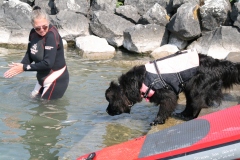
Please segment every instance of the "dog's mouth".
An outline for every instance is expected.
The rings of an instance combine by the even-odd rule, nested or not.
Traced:
[[[105,111],[111,116],[120,115],[122,113],[118,112],[110,112],[107,110]]]
[[[122,114],[123,113],[129,113],[130,115],[130,110],[122,111],[109,111],[107,108],[106,111],[109,115],[113,116]]]
[[[122,113],[117,112],[119,113],[112,113],[106,112],[111,116],[120,115]]]

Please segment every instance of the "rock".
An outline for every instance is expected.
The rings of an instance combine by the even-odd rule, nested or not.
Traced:
[[[162,45],[167,44],[168,37],[168,33],[165,27],[154,24],[143,25],[139,24],[138,25],[128,28],[124,31],[124,40],[123,45],[127,50],[138,53],[144,53],[148,54],[150,53],[158,47]]]
[[[239,63],[240,61],[240,52],[230,52],[227,57],[226,60],[233,61],[231,62]]]
[[[0,26],[0,27],[4,27],[12,30],[25,29],[31,29],[32,27],[30,17],[32,10],[31,6],[26,3],[22,2],[18,0],[13,0],[9,1],[4,1],[2,10],[0,13],[1,14],[0,16],[2,20]]]
[[[162,58],[175,53],[180,50],[178,48],[178,47],[174,45],[169,44],[165,44],[167,45],[164,45],[160,47],[159,47],[156,49],[150,54],[152,58],[153,57],[155,59],[157,59]]]
[[[29,4],[22,2],[18,0],[12,0],[10,1],[4,1],[3,4],[0,9],[0,25],[1,31],[0,42],[1,46],[4,46],[8,48],[26,48],[26,47],[28,43],[28,38],[30,30],[32,27],[30,18],[30,14],[32,10],[31,6]]]
[[[12,48],[27,49],[28,44],[29,40],[28,41],[29,36],[28,38],[30,31],[31,30],[22,29],[18,29],[20,30],[14,30],[12,31],[8,41],[8,48]]]
[[[172,7],[175,12],[177,12],[177,9],[182,5],[186,3],[190,3],[194,5],[200,5],[200,2],[199,4],[200,0],[172,0]]]
[[[170,18],[167,14],[166,9],[161,6],[157,3],[145,13],[139,21],[138,23],[143,24],[156,24],[162,26],[166,26],[168,23]]]
[[[105,59],[110,59],[114,57],[115,52],[115,48],[109,45],[106,40],[105,38],[100,38],[96,36],[91,35],[89,36],[77,37],[76,40],[76,46],[79,50],[79,53],[83,56],[81,57],[94,60]]]
[[[54,2],[54,0],[45,1],[39,0],[33,0],[35,4],[35,6],[38,6],[42,8],[40,9],[44,9],[49,15],[53,15],[57,14],[59,10],[56,8],[55,2],[58,3],[59,3],[59,0]]]
[[[3,44],[1,43],[6,44],[9,42],[10,34],[11,36],[11,31],[6,28],[2,27],[0,27],[0,36],[1,34],[0,39],[0,44]]]
[[[169,31],[173,33],[179,38],[187,41],[195,39],[200,36],[201,32],[200,24],[198,15],[198,11],[199,7],[200,6],[189,3],[185,3],[179,7],[176,14],[171,18],[169,24],[168,22],[167,28]]]
[[[213,57],[214,58],[221,59],[225,59],[231,51],[232,52],[240,52],[240,46],[239,48],[240,40],[240,34],[237,28],[230,26],[222,26],[213,31],[208,32],[202,35],[203,36],[196,41],[195,41],[186,48],[196,48],[199,53],[205,54]]]
[[[233,22],[233,26],[235,26],[239,28],[240,28],[240,1],[235,3],[234,4],[232,8],[231,17],[231,18]]]
[[[57,11],[58,12],[66,10],[71,11],[78,13],[80,13],[84,15],[87,15],[89,13],[90,5],[90,1],[86,0],[59,0],[55,1],[53,0],[55,4]]]
[[[238,52],[240,47],[238,47],[239,41],[239,33],[235,27],[240,28],[239,15],[239,2],[230,5],[229,0],[153,0],[149,1],[141,0],[120,0],[125,5],[116,8],[117,1],[113,0],[61,0],[57,1],[53,0],[46,1],[34,0],[10,0],[6,1],[0,0],[0,46],[19,48],[26,48],[28,41],[29,32],[32,27],[30,17],[33,4],[38,5],[50,15],[51,23],[57,27],[62,38],[68,42],[68,47],[72,42],[75,47],[76,37],[82,37],[90,35],[94,35],[106,39],[109,44],[117,48],[123,47],[131,52],[150,54],[157,48],[167,44],[175,45],[180,50],[196,47],[198,51],[204,54],[210,55],[216,58],[222,59],[232,52]],[[225,28],[230,25],[234,27]]]
[[[65,50],[68,48],[68,45],[66,40],[62,39],[63,43],[63,46]]]
[[[230,18],[229,13],[231,9],[231,5],[229,1],[230,0],[205,0],[204,3],[205,4],[201,7],[200,8],[200,12],[202,24],[202,30],[205,31],[210,31],[214,30],[218,27],[225,25],[230,25]]]
[[[112,45],[113,46],[118,47],[123,45],[123,31],[127,28],[128,28],[135,25],[134,24],[127,20],[123,18],[112,13],[111,13],[104,11],[97,11],[96,13],[95,11],[91,22],[90,23],[90,28],[93,33],[94,34],[99,37],[104,38],[108,41],[108,43]]]
[[[138,13],[138,11],[136,7],[129,5],[123,5],[125,6],[121,6],[117,8],[116,7],[115,13],[120,16],[126,19],[135,24],[138,22],[141,17]]]
[[[168,3],[169,3],[169,0],[153,0],[149,1],[143,0],[125,0],[124,3],[126,5],[131,5],[137,8],[138,8],[139,13],[140,15],[144,15],[147,11],[157,3],[161,5],[162,7],[166,8]]]
[[[92,11],[101,11],[99,10],[103,11],[107,11],[111,13],[114,13],[117,3],[117,1],[115,0],[92,0],[92,2],[91,7]]]
[[[88,19],[84,16],[80,14],[74,13],[76,12],[69,11],[63,10],[65,11],[61,11],[56,15],[52,15],[51,18],[51,23],[57,27],[61,36],[66,40],[69,41],[75,41],[75,38],[79,36],[83,36],[88,35],[90,34],[88,29],[89,25],[89,23]]]
[[[183,40],[177,37],[175,34],[171,33],[169,37],[169,41],[168,44],[171,44],[177,46],[179,50],[182,50],[186,48],[188,44],[188,41]]]

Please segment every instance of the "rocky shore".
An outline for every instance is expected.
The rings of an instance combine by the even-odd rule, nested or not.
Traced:
[[[73,44],[79,51],[83,58],[92,59],[112,59],[116,53],[116,49],[123,48],[132,53],[132,52],[158,58],[171,54],[177,51],[192,48],[196,48],[198,52],[212,56],[215,58],[224,59],[230,52],[240,52],[240,35],[239,31],[240,23],[240,2],[236,1],[222,0],[154,0],[149,1],[139,0],[121,0],[123,1],[109,0],[102,1],[96,0],[60,0],[56,1],[52,0],[0,0],[0,47],[11,48],[26,48],[29,32],[32,27],[30,21],[30,16],[33,6],[37,5],[46,10],[51,18],[51,23],[57,27],[64,40],[66,45]]]

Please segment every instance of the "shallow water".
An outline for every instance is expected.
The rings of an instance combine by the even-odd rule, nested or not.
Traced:
[[[123,142],[146,134],[150,129],[153,131],[159,130],[158,126],[150,128],[149,124],[155,118],[158,108],[144,101],[135,105],[132,109],[131,114],[123,114],[116,116],[110,116],[105,112],[107,105],[104,95],[105,91],[108,87],[111,80],[117,80],[117,77],[137,63],[142,63],[150,59],[146,57],[139,56],[117,52],[115,58],[110,60],[94,61],[82,59],[73,49],[66,52],[66,58],[70,74],[70,81],[69,86],[63,98],[58,100],[49,101],[49,102],[38,99],[30,99],[30,93],[36,84],[35,72],[25,72],[11,79],[6,79],[0,76],[0,94],[1,100],[0,111],[0,159],[9,160],[44,160],[67,159],[75,159],[81,155],[98,150],[105,147]],[[7,64],[13,62],[19,62],[25,51],[9,50],[0,48],[0,74],[2,75],[7,69]],[[239,99],[239,91],[233,91],[225,96],[227,101],[223,103],[227,106],[237,104],[236,97]],[[180,122],[170,118],[165,125],[160,126],[165,128],[176,124]],[[215,108],[207,110],[201,114],[205,114],[218,110]],[[218,108],[222,110],[225,106]]]
[[[104,94],[111,80],[116,80],[119,75],[129,69],[129,66],[126,62],[133,59],[146,60],[144,57],[124,55],[119,51],[113,60],[92,61],[82,59],[73,51],[69,50],[66,54],[66,58],[70,74],[70,81],[69,86],[63,98],[59,100],[49,101],[49,102],[38,99],[30,99],[30,93],[36,84],[35,72],[25,72],[11,79],[6,79],[0,76],[0,94],[1,100],[0,111],[0,159],[20,159],[24,160],[31,159],[39,159],[50,160],[63,158],[77,144],[81,146],[76,155],[72,155],[70,159],[77,159],[73,156],[81,155],[103,147],[119,143],[146,134],[150,128],[149,124],[153,119],[150,112],[156,112],[156,108],[144,102],[138,105],[137,109],[133,109],[131,114],[124,114],[112,117],[105,112],[107,105]],[[2,75],[7,69],[7,64],[13,62],[19,62],[26,51],[10,50],[0,48],[0,74]]]

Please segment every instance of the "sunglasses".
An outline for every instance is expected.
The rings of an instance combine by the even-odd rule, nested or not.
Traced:
[[[41,26],[34,28],[36,31],[40,31],[42,28],[45,32],[48,28],[48,25],[44,25],[42,26]]]

